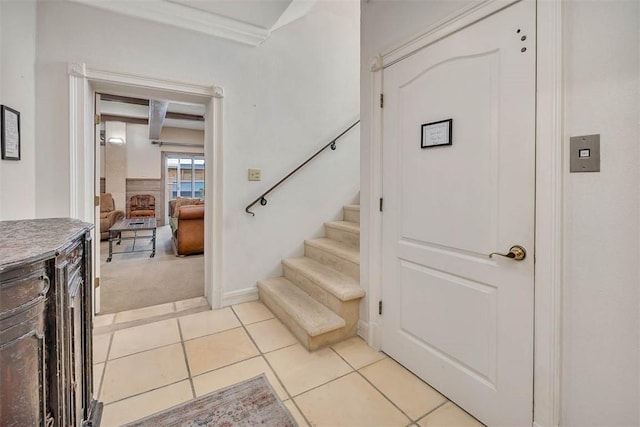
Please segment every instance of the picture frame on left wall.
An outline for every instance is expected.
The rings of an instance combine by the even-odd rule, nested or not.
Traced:
[[[20,113],[13,109],[4,105],[0,105],[0,136],[1,158],[3,160],[20,160],[21,153],[20,152]]]

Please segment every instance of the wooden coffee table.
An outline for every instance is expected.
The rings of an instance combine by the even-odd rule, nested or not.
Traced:
[[[152,246],[150,258],[155,257],[156,247],[156,218],[142,218],[124,219],[117,222],[109,229],[109,255],[106,262],[111,262],[113,254],[120,254],[136,252],[145,252],[150,249],[135,250],[135,244],[138,237],[152,237]],[[113,252],[113,242],[117,241],[118,246],[122,240],[134,240],[132,249],[128,251]],[[152,231],[151,235],[147,234],[138,236],[138,231]],[[133,236],[122,237],[122,232],[134,232]]]

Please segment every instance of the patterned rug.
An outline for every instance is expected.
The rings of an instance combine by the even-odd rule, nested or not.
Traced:
[[[212,427],[253,426],[278,427],[297,427],[298,425],[282,402],[277,396],[264,374],[206,395],[129,424],[126,427],[174,426],[187,427]]]

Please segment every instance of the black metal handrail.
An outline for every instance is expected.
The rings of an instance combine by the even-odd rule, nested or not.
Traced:
[[[319,150],[309,158],[297,167],[256,199],[245,208],[245,212],[255,217],[255,213],[249,210],[258,202],[264,207],[267,203],[267,199],[264,197],[267,195],[303,167],[317,156],[327,148],[331,147],[331,150],[335,150],[337,140],[339,139],[354,127],[361,121],[358,120],[350,126],[330,142]]]

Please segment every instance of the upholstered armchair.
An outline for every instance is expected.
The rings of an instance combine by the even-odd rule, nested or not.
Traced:
[[[100,193],[100,236],[102,241],[109,237],[109,229],[118,221],[124,219],[125,215],[123,211],[115,209],[115,203],[111,193]]]
[[[153,195],[145,194],[138,194],[140,195],[135,195],[130,198],[129,218],[152,217],[156,217],[155,208],[155,198]]]

